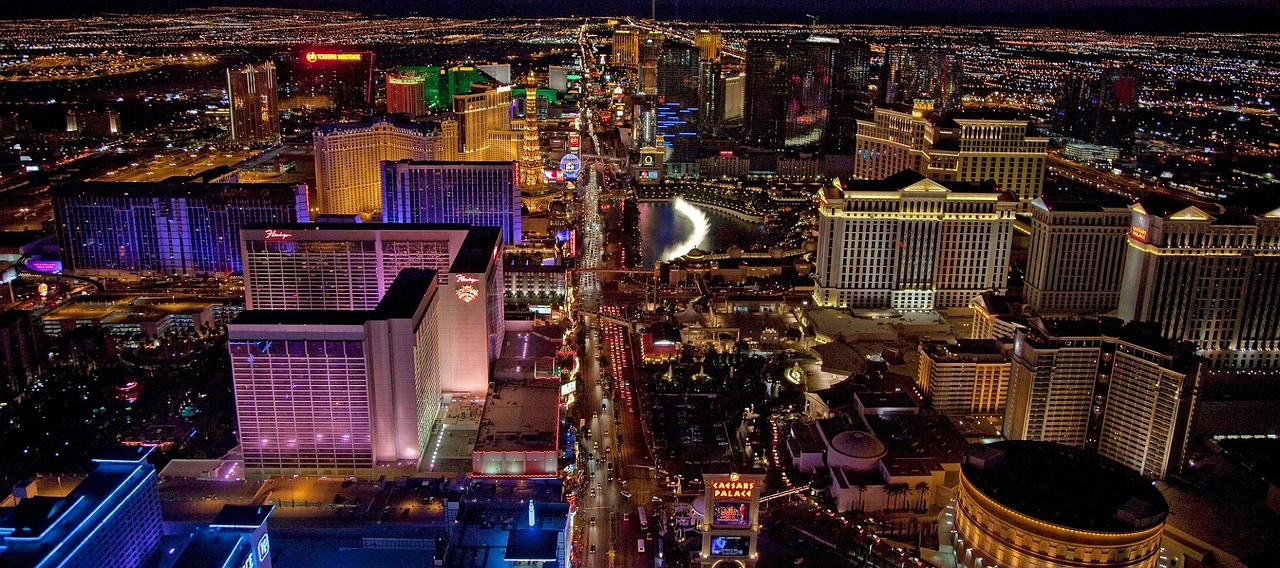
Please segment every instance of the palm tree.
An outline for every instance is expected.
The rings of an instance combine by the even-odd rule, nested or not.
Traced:
[[[863,494],[867,489],[867,485],[862,483],[854,485],[855,490],[858,492],[858,504],[857,509],[860,513],[865,512],[865,504],[863,498]]]
[[[910,485],[906,483],[894,483],[894,494],[902,498],[903,505],[901,509],[905,510],[908,493],[910,489]]]
[[[928,508],[926,498],[931,490],[931,486],[926,482],[922,481],[917,483],[915,487],[920,496],[919,509],[921,511],[927,511]]]
[[[884,510],[891,510],[892,498],[896,493],[896,484],[886,484],[881,487],[881,491],[885,498],[885,505]]]

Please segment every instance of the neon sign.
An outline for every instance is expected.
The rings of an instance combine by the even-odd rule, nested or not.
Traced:
[[[264,239],[286,240],[289,239],[293,236],[292,233],[271,229],[266,229],[264,232]]]
[[[713,491],[713,498],[740,499],[750,499],[752,496],[756,487],[756,483],[749,481],[735,481],[732,480],[723,482],[713,482],[710,484]]]
[[[1145,243],[1147,238],[1148,231],[1141,227],[1136,226],[1132,226],[1130,232],[1130,236],[1135,239],[1141,242]]]
[[[478,283],[479,279],[461,274],[456,274],[455,277],[456,282],[461,283]]]
[[[263,534],[257,545],[258,560],[263,561],[268,555],[270,551],[270,546],[267,534]]]
[[[318,53],[313,51],[307,53],[305,57],[308,63],[315,63],[319,61],[358,61],[362,60],[362,54],[358,53]]]

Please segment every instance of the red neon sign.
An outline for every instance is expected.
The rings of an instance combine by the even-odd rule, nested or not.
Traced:
[[[315,63],[321,61],[362,61],[362,53],[319,53],[311,51],[306,53],[305,58],[308,63]]]

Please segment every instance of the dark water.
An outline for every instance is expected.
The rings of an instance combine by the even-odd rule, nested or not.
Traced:
[[[697,230],[691,220],[677,211],[670,202],[639,203],[641,236],[643,240],[642,251],[643,265],[649,267],[661,260],[668,260],[663,254],[669,254],[672,248],[688,241]],[[729,216],[699,207],[700,211],[705,214],[708,222],[707,235],[697,243],[697,248],[710,252],[722,251],[735,244],[746,248],[760,241],[763,237],[757,225],[745,222]]]

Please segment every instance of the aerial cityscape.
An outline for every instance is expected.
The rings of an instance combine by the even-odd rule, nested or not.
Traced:
[[[207,568],[453,567],[636,568],[1080,568],[1280,567],[1280,144],[1280,16],[1263,1],[1222,8],[1176,1],[1030,3],[1007,13],[973,2],[895,4],[866,17],[816,1],[811,10],[768,0],[544,5],[508,0],[474,7],[282,2],[270,7],[214,7],[182,1],[108,8],[74,0],[55,18],[47,5],[4,8],[0,21],[0,553],[0,567]]]

